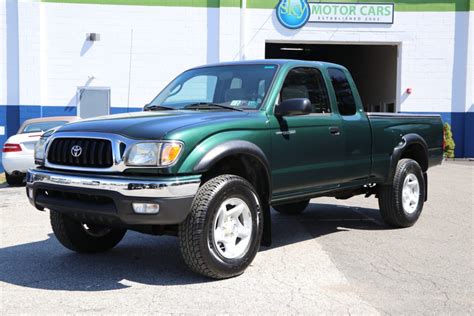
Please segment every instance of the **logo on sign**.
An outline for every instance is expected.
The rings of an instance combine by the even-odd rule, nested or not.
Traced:
[[[306,24],[310,16],[310,7],[307,0],[280,0],[276,8],[276,14],[278,19],[281,24],[287,28],[291,29],[295,29],[300,28]]]
[[[71,154],[72,156],[77,158],[78,157],[82,154],[82,147],[78,145],[76,145],[71,148]]]
[[[297,29],[302,27],[307,23],[345,23],[380,24],[394,24],[394,3],[367,3],[359,2],[355,3],[331,2],[309,2],[306,0],[280,0],[276,8],[276,15],[279,22],[285,27],[291,29]]]

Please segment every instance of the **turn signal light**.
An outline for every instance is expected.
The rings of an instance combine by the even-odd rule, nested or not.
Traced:
[[[21,152],[22,150],[20,144],[5,143],[3,148],[2,151],[3,152]]]
[[[182,149],[182,144],[180,143],[175,142],[171,142],[169,143],[165,143],[162,145],[161,160],[161,165],[165,166],[170,165],[174,162],[175,162],[179,155]]]

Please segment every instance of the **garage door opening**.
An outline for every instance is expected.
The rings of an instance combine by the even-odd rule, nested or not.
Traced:
[[[395,45],[358,45],[336,44],[315,44],[283,43],[271,43],[267,42],[265,49],[265,59],[295,59],[332,62],[343,65],[351,72],[360,94],[364,107],[367,112],[396,112],[397,108],[396,92],[397,90],[397,51],[398,47]]]

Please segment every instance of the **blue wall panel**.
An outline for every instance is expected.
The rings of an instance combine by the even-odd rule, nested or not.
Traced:
[[[451,129],[453,134],[453,138],[455,143],[455,157],[462,158],[467,157],[471,158],[474,157],[474,133],[473,129],[474,119],[474,112],[408,112],[415,114],[439,114],[443,122],[451,124]]]
[[[6,134],[8,135],[12,135],[16,133],[19,127],[18,124],[11,124],[14,122],[18,122],[20,119],[19,107],[17,106],[7,106],[6,109]]]
[[[43,106],[42,109],[42,117],[61,116],[76,116],[77,114],[77,109],[75,106],[71,107],[65,106],[67,107],[49,106]]]
[[[140,107],[138,108],[134,107],[130,108],[124,107],[111,107],[110,112],[112,114],[117,114],[133,112],[141,111],[144,109]]]
[[[22,106],[14,105],[10,106],[0,105],[0,125],[5,127],[5,135],[0,135],[0,145],[4,144],[8,137],[15,134],[22,123],[28,119],[41,117],[60,116],[73,116],[77,115],[77,108],[65,106],[49,106],[27,105]],[[459,112],[413,112],[411,113],[430,114],[440,114],[443,122],[447,122],[452,126],[453,136],[456,146],[455,151],[455,157],[474,157],[474,112],[469,112],[465,113]],[[134,112],[143,110],[140,106],[131,108],[123,107],[111,107],[110,114],[116,114]],[[3,169],[0,161],[0,172],[3,172]]]
[[[74,106],[50,106],[28,105],[24,105],[20,106],[16,105],[0,105],[0,126],[5,126],[5,135],[0,135],[0,145],[2,146],[10,136],[16,134],[19,128],[24,121],[28,119],[43,117],[64,116],[77,116],[77,108]],[[141,111],[142,108],[111,107],[110,114],[117,114],[131,112]],[[1,164],[1,151],[0,153],[0,172],[3,172],[3,168]]]
[[[7,120],[7,107],[5,106],[0,106],[0,127],[1,125],[4,129],[5,135],[0,135],[0,144],[3,146],[7,138],[8,133]],[[1,161],[1,150],[0,152],[0,172],[3,172],[3,169]]]
[[[465,114],[465,121],[464,125],[465,129],[464,134],[465,138],[464,139],[464,157],[474,157],[474,112],[468,112],[466,113]]]

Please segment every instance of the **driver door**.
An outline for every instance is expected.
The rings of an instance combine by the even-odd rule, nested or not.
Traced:
[[[274,198],[291,196],[320,191],[329,188],[337,187],[342,177],[342,167],[344,163],[344,136],[342,132],[340,116],[332,111],[326,82],[319,69],[310,67],[296,67],[289,71],[280,91],[279,102],[293,98],[307,98],[311,101],[313,112],[308,115],[277,117],[273,116],[270,121],[272,128],[272,174]]]

